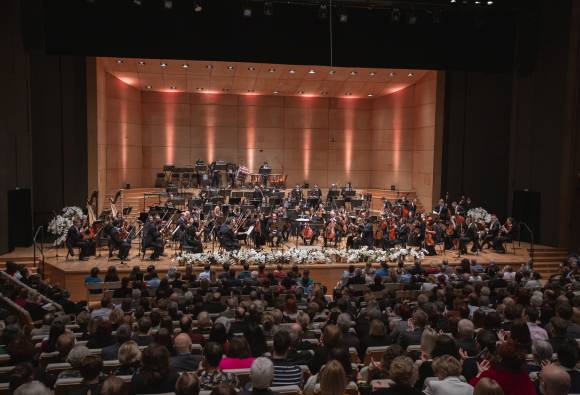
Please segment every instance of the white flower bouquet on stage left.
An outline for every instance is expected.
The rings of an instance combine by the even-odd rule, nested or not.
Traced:
[[[487,223],[491,222],[491,216],[485,209],[481,207],[471,209],[467,212],[467,216],[472,218],[475,222],[479,222],[483,221],[483,222]]]
[[[76,219],[83,220],[85,217],[81,208],[76,206],[70,206],[62,209],[62,213],[58,215],[51,220],[48,225],[48,232],[56,236],[56,238],[53,244],[55,246],[59,246],[65,241],[68,230],[73,224],[73,220]]]

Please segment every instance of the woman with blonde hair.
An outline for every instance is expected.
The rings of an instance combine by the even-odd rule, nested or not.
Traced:
[[[476,395],[504,395],[504,391],[498,383],[498,382],[492,379],[488,378],[482,378],[475,387],[473,394]]]
[[[423,392],[427,395],[473,395],[473,387],[460,379],[462,367],[461,362],[454,357],[449,355],[444,355],[434,359],[432,365],[437,380],[426,380],[426,386]]]
[[[320,372],[319,392],[316,394],[323,395],[343,395],[347,384],[347,378],[342,364],[336,360],[330,360]]]
[[[120,366],[115,372],[115,375],[132,375],[136,373],[139,369],[141,365],[141,351],[138,345],[135,341],[131,340],[124,343],[120,346],[118,353],[118,358]]]

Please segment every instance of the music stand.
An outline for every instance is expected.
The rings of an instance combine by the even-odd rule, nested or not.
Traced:
[[[354,208],[358,208],[362,207],[362,205],[364,201],[363,199],[351,199],[351,207]]]
[[[241,201],[241,197],[234,197],[232,194],[229,198],[228,203],[231,205],[239,205]]]
[[[232,191],[231,189],[219,189],[218,194],[224,198],[229,197],[231,195]]]

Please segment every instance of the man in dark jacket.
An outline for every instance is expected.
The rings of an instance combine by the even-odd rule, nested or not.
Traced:
[[[104,347],[101,352],[103,360],[118,360],[118,351],[122,344],[127,341],[131,340],[131,330],[128,324],[122,324],[117,328],[116,335],[117,340],[114,344]]]
[[[194,355],[191,353],[192,345],[191,338],[186,333],[180,333],[174,340],[174,346],[176,353],[176,355],[170,358],[170,366],[178,372],[191,371],[195,371],[198,369],[201,359],[201,355]]]

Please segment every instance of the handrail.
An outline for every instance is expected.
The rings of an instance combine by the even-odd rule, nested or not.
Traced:
[[[63,306],[59,304],[44,295],[39,291],[25,284],[21,281],[3,271],[0,271],[0,275],[14,282],[21,287],[26,289],[30,292],[34,292],[38,294],[43,301],[47,303],[50,303],[56,307],[58,311],[64,312]]]

